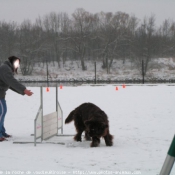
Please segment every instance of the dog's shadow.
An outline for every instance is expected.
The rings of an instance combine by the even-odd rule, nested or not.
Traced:
[[[66,147],[75,147],[90,148],[95,148],[102,147],[106,147],[104,140],[105,139],[101,139],[101,142],[99,146],[97,147],[92,147],[90,146],[92,141],[90,141],[82,140],[82,142],[78,142],[73,140],[71,141],[67,141],[66,145],[65,143]]]

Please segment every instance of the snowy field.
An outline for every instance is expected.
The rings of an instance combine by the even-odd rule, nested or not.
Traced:
[[[63,64],[62,60],[60,63],[60,68],[58,68],[58,63],[54,62],[50,62],[48,67],[48,71],[49,75],[48,77],[49,81],[60,81],[60,82],[64,80],[69,81],[85,81],[83,82],[90,81],[88,80],[94,81],[95,74],[94,61],[90,61],[86,60],[84,64],[88,67],[86,71],[82,71],[81,65],[81,61],[67,61]],[[110,74],[107,74],[106,69],[102,69],[102,62],[98,60],[99,61],[96,61],[97,76],[97,80],[100,81],[112,81],[137,80],[142,80],[141,67],[141,65],[135,64],[137,63],[132,60],[126,59],[124,64],[122,60],[118,60],[114,59],[112,66],[110,69]],[[146,81],[160,80],[165,79],[163,80],[175,79],[175,58],[159,58],[155,59],[151,59],[151,60],[148,65],[148,69],[145,78]],[[17,79],[25,81],[46,81],[47,79],[47,69],[45,64],[40,63],[36,63],[33,68],[33,70],[32,75],[27,75],[23,76],[19,68],[19,73],[16,77]],[[137,68],[140,67],[140,69]]]
[[[102,139],[100,147],[90,148],[90,142],[86,141],[79,143],[73,141],[73,137],[57,138],[64,141],[66,145],[56,144],[50,144],[48,143],[38,144],[35,148],[33,143],[27,144],[13,144],[13,141],[20,139],[32,139],[31,133],[34,133],[34,120],[40,104],[40,88],[27,87],[35,93],[32,97],[22,96],[8,90],[6,99],[8,107],[8,112],[6,116],[5,124],[7,132],[14,137],[8,141],[0,143],[0,174],[14,173],[18,174],[24,170],[24,174],[43,174],[47,171],[51,171],[56,173],[69,174],[89,174],[93,173],[110,174],[115,174],[119,171],[131,172],[134,174],[151,175],[158,175],[161,169],[174,134],[175,128],[175,89],[174,85],[137,85],[131,86],[127,85],[125,89],[118,85],[119,91],[115,90],[117,85],[88,86],[83,86],[73,87],[63,86],[63,89],[58,89],[58,98],[62,108],[64,119],[66,118],[70,111],[82,103],[87,102],[91,102],[97,105],[107,113],[109,119],[110,131],[114,136],[114,145],[111,147],[106,147]],[[46,92],[46,88],[44,88],[44,114],[55,111],[55,88],[50,88],[50,92]],[[73,122],[64,126],[64,134],[75,134],[75,130]],[[175,173],[174,167],[171,174]]]

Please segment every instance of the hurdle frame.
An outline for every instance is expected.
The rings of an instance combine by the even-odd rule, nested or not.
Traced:
[[[56,84],[56,111],[54,113],[56,112],[57,114],[57,128],[56,133],[49,137],[45,139],[44,140],[43,133],[44,135],[43,128],[44,130],[43,124],[44,120],[43,122],[44,117],[43,112],[43,88],[41,85],[40,90],[40,105],[38,111],[34,120],[34,134],[31,134],[31,136],[34,136],[34,139],[31,140],[30,138],[28,141],[28,139],[13,141],[13,144],[34,144],[35,147],[38,144],[42,144],[43,142],[42,143],[43,139],[45,142],[43,143],[48,144],[56,144],[65,145],[65,142],[64,142],[59,139],[55,141],[48,141],[48,139],[54,136],[59,137],[66,137],[73,136],[75,135],[63,134],[63,113],[62,109],[58,100],[58,87]],[[37,125],[38,127],[39,131],[39,135],[37,132]],[[37,123],[37,119],[39,118],[39,123]],[[61,130],[61,133],[58,134],[58,131]],[[40,141],[36,141],[39,139],[40,139]]]
[[[34,145],[35,147],[37,143],[37,139],[41,139],[40,143],[41,142],[44,140],[48,140],[48,139],[53,137],[54,136],[58,136],[58,130],[61,129],[61,134],[63,134],[63,112],[59,102],[58,101],[58,87],[56,84],[56,111],[52,113],[45,115],[43,115],[43,87],[40,87],[40,103],[41,103],[38,111],[34,121]],[[45,122],[50,120],[50,121],[54,119],[56,119],[56,132],[55,132],[52,134],[50,130],[44,133],[44,126]],[[48,126],[50,126],[50,128],[55,124],[53,123],[52,125],[52,123]],[[48,133],[48,136],[46,137],[45,138],[45,133]],[[38,121],[38,119],[40,116],[40,121]],[[59,122],[61,119],[61,123]],[[46,121],[45,120],[46,117]],[[48,117],[48,120],[47,119]]]

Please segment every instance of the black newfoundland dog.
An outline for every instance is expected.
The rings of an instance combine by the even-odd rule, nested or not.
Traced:
[[[85,131],[85,139],[88,140],[92,140],[91,147],[97,147],[100,143],[100,138],[103,137],[107,146],[112,146],[113,144],[113,136],[110,134],[109,129],[109,123],[108,118],[104,111],[103,111],[97,106],[91,103],[83,103],[72,111],[68,116],[65,121],[65,124],[69,123],[74,120],[74,122],[76,129],[77,133],[74,137],[74,140],[77,141],[81,141],[81,136],[83,131]]]

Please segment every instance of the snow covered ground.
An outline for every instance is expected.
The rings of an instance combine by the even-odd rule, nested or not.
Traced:
[[[56,62],[51,62],[48,64],[49,76],[49,81],[60,81],[64,80],[69,81],[94,81],[95,75],[94,61],[90,61],[86,60],[84,64],[88,67],[86,71],[82,71],[80,61],[66,61],[64,65],[62,61],[60,64],[60,68],[59,69]],[[142,80],[141,67],[139,68],[139,66],[135,64],[133,60],[126,59],[124,65],[122,60],[114,60],[109,74],[106,73],[106,69],[102,69],[102,62],[97,60],[96,62],[97,70],[97,80],[102,81],[112,81],[133,80]],[[159,58],[155,59],[152,59],[148,65],[148,69],[145,78],[145,80],[149,81],[158,80],[171,80],[169,79],[175,80],[175,58]],[[44,65],[40,63],[36,63],[34,67],[34,69],[32,75],[28,76],[22,76],[22,74],[17,75],[18,80],[31,81],[46,81],[47,79],[47,71],[46,65]]]
[[[114,145],[111,147],[106,147],[102,139],[100,147],[90,148],[90,142],[86,141],[79,143],[73,141],[73,137],[59,138],[55,138],[66,143],[65,145],[44,143],[34,147],[34,144],[12,144],[19,139],[32,139],[31,133],[34,133],[34,120],[40,104],[40,89],[36,87],[27,87],[35,93],[32,97],[22,96],[8,90],[6,99],[8,107],[8,112],[6,116],[5,124],[7,132],[14,137],[8,141],[0,143],[0,174],[9,174],[7,173],[20,174],[23,170],[25,174],[43,174],[47,171],[64,174],[82,174],[99,173],[104,174],[111,173],[115,174],[119,171],[132,172],[133,174],[152,175],[158,175],[161,169],[174,134],[175,109],[174,105],[175,97],[175,89],[174,84],[170,85],[127,85],[125,89],[118,85],[119,91],[115,90],[117,85],[101,85],[96,86],[92,85],[80,86],[75,87],[63,86],[63,89],[58,89],[58,98],[62,108],[64,119],[66,118],[70,111],[82,103],[87,102],[91,102],[97,105],[105,111],[109,117],[110,131],[114,136]],[[46,92],[44,87],[44,114],[55,111],[55,88],[50,88],[50,92]],[[75,130],[73,122],[64,126],[64,134],[75,134]],[[171,174],[175,173],[174,167]]]

